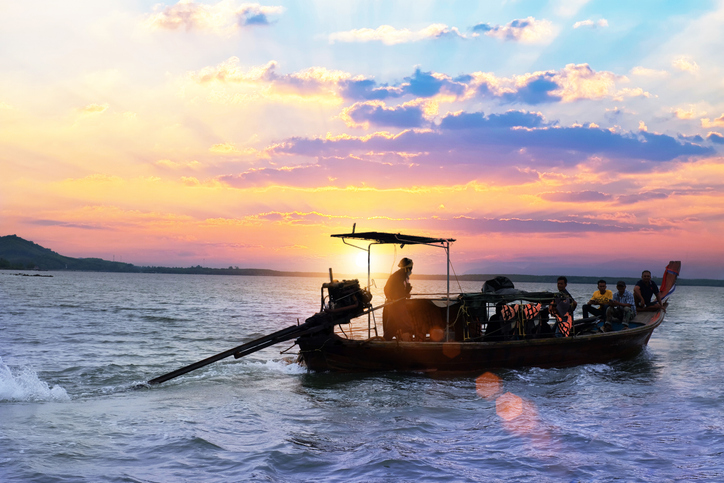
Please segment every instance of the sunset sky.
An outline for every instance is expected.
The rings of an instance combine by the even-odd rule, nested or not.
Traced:
[[[455,272],[637,276],[645,268],[660,276],[668,260],[682,260],[683,278],[724,278],[724,2],[613,2],[596,0],[524,1],[280,1],[264,3],[182,1],[178,3],[136,0],[47,2],[29,1],[0,3],[0,235],[14,234],[71,257],[97,257],[143,265],[235,267],[309,271],[355,272],[358,251],[329,236],[350,231],[387,231],[456,239],[450,252]],[[402,255],[414,258],[416,273],[445,273],[443,250],[379,249],[375,269],[386,273]]]

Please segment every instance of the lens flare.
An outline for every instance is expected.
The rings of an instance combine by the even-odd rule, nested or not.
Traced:
[[[432,327],[430,330],[430,337],[431,341],[436,342],[441,342],[444,338],[444,331],[442,328],[438,327]]]
[[[476,392],[482,397],[486,399],[491,399],[502,391],[502,383],[499,377],[487,371],[476,379]]]
[[[448,343],[443,343],[443,354],[449,358],[452,359],[460,355],[461,351],[461,347],[460,343],[454,342]]]
[[[498,416],[507,421],[510,421],[520,416],[523,410],[523,400],[518,396],[509,392],[507,392],[496,399],[496,412]]]

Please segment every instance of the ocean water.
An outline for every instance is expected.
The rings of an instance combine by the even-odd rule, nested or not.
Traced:
[[[53,277],[16,276],[12,271],[0,271],[0,481],[30,482],[425,481],[724,481],[724,307],[724,289],[704,287],[677,287],[664,324],[655,331],[646,349],[632,360],[562,369],[501,370],[482,375],[443,375],[411,373],[357,374],[309,373],[294,362],[296,353],[292,341],[271,347],[240,360],[227,359],[152,388],[134,389],[139,383],[305,319],[319,309],[321,279],[298,278],[46,272]],[[412,281],[416,291],[444,292],[444,283]],[[581,306],[596,287],[568,285]],[[527,290],[555,289],[535,284],[517,284]],[[465,283],[461,290],[478,291],[481,283]]]

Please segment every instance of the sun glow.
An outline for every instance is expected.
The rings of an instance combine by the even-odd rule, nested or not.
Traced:
[[[367,269],[368,256],[366,251],[360,251],[356,256],[356,266],[361,269]]]

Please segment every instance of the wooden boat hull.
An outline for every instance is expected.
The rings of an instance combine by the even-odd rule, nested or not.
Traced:
[[[538,367],[563,367],[594,363],[603,363],[618,359],[630,358],[638,354],[648,342],[654,329],[660,325],[664,317],[664,311],[639,314],[630,329],[564,338],[550,338],[497,342],[413,342],[345,339],[334,333],[318,334],[297,339],[300,349],[300,356],[311,371],[341,371],[345,372],[378,371],[451,371],[457,372],[480,371],[497,368]]]

